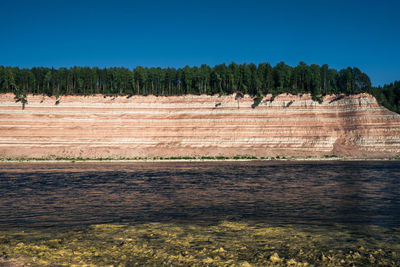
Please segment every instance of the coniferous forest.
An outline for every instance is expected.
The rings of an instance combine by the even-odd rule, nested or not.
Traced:
[[[42,67],[24,68],[0,66],[0,93],[10,92],[16,94],[16,100],[25,103],[27,93],[58,96],[63,95],[89,95],[93,94],[114,95],[146,95],[150,94],[166,96],[171,95],[198,94],[231,94],[237,92],[254,96],[262,96],[270,93],[276,95],[282,93],[301,94],[310,92],[315,100],[320,100],[322,95],[343,93],[348,94],[356,94],[364,92],[373,94],[381,104],[393,111],[400,113],[400,81],[381,87],[372,87],[370,77],[355,67],[338,70],[330,68],[325,64],[321,66],[314,64],[308,65],[301,61],[295,68],[281,62],[274,66],[267,63],[256,64],[222,64],[211,67],[207,65],[191,67],[187,66],[183,68],[137,67],[132,70],[122,67],[104,68],[92,67],[52,68]]]

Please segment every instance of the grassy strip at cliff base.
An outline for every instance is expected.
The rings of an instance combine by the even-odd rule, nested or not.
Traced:
[[[48,157],[44,158],[6,157],[0,158],[0,162],[49,162],[54,161],[61,162],[65,161],[70,162],[104,162],[111,161],[109,162],[128,161],[236,161],[259,160],[400,160],[400,156],[396,157],[380,158],[363,158],[343,157],[335,155],[313,156],[282,156],[278,155],[274,157],[275,156],[263,156],[261,157],[245,155],[238,155],[233,157],[221,156],[204,156],[192,157],[188,156],[160,157],[109,157],[105,158],[73,157]]]

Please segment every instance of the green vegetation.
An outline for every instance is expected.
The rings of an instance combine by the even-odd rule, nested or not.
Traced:
[[[94,161],[96,162],[109,161],[186,161],[215,161],[228,160],[226,161],[235,160],[321,160],[325,159],[342,160],[350,160],[352,159],[335,155],[313,156],[283,156],[277,155],[276,157],[270,156],[262,156],[260,157],[248,155],[237,155],[232,157],[222,156],[205,156],[191,157],[187,156],[177,157],[136,157],[130,158],[126,157],[122,157],[94,158],[89,158],[79,157],[75,158],[71,157],[58,157],[36,158],[14,158],[10,157],[2,158],[0,156],[0,162],[34,162],[57,161],[80,162]],[[400,156],[396,156],[398,157],[380,159],[383,160],[400,160]],[[373,160],[380,160],[378,158]],[[361,159],[354,159],[357,160],[363,160]]]
[[[151,94],[164,96],[173,95],[196,94],[231,94],[235,92],[255,96],[254,108],[258,105],[261,96],[268,94],[275,96],[281,93],[289,93],[296,94],[311,93],[315,101],[321,101],[321,95],[330,94],[355,94],[365,92],[372,93],[381,104],[394,111],[399,112],[400,108],[400,81],[380,88],[372,88],[370,78],[356,67],[337,70],[329,68],[326,64],[321,66],[314,64],[308,65],[301,61],[297,67],[291,67],[280,61],[274,68],[269,63],[252,64],[239,64],[232,63],[228,65],[222,64],[211,67],[203,64],[199,67],[169,68],[144,68],[139,66],[131,70],[122,67],[118,68],[78,67],[56,69],[44,67],[24,68],[0,66],[0,93],[12,92],[17,98],[24,106],[27,93],[51,95],[55,96],[75,94],[82,95],[102,94],[106,96],[117,95],[146,95]]]
[[[254,103],[252,104],[252,108],[254,108],[258,106],[261,102],[263,98],[261,94],[260,96],[259,92],[254,99]]]
[[[315,95],[335,93],[345,93],[350,94],[364,92],[371,89],[371,83],[369,77],[357,68],[349,68],[338,71],[331,69],[326,65],[321,66],[314,64],[308,65],[301,61],[297,67],[291,67],[282,62],[273,67],[269,63],[253,64],[239,64],[232,63],[227,66],[222,64],[211,67],[204,64],[200,67],[168,68],[149,68],[137,67],[132,70],[124,68],[95,68],[84,67],[62,68],[57,69],[42,67],[35,67],[31,69],[20,69],[16,67],[8,67],[0,66],[0,92],[12,92],[16,94],[27,93],[52,95],[57,96],[75,94],[88,95],[92,94],[115,95],[145,95],[149,94],[160,95],[205,94],[230,94],[237,92],[254,96],[258,94],[276,94],[287,92],[295,94],[302,93],[311,93]]]
[[[324,155],[324,158],[338,158],[338,156],[336,155]]]
[[[70,161],[74,162],[97,161],[147,161],[178,160],[249,160],[268,159],[268,157],[261,157],[261,158],[254,156],[242,155],[238,155],[233,157],[219,156],[209,156],[191,157],[187,156],[175,157],[136,157],[132,158],[124,157],[118,157],[114,158],[110,157],[106,158],[90,158],[78,157],[74,158],[62,157],[33,158],[13,158],[9,157],[5,158],[0,158],[0,161],[17,161],[21,162],[36,161]]]
[[[391,110],[400,114],[400,81],[396,81],[396,82],[386,85],[382,88],[383,87],[374,88],[372,89],[372,93],[376,98],[380,104]]]
[[[222,156],[207,156],[191,157],[187,156],[177,157],[136,157],[132,158],[122,157],[111,158],[113,157],[103,158],[90,158],[78,157],[74,158],[60,157],[34,158],[13,158],[9,157],[5,158],[0,158],[0,162],[5,162],[16,161],[20,162],[39,161],[66,161],[75,162],[98,161],[161,161],[186,161],[184,160],[200,161],[204,160],[206,161],[237,160],[280,160],[278,159],[287,160],[298,160],[309,159],[316,160],[333,158],[338,159],[344,159],[340,157],[335,155],[325,155],[321,157],[313,157],[309,156],[305,157],[298,157],[294,156],[288,157],[283,156],[269,157],[266,156],[260,157],[248,155],[237,155],[232,157]]]
[[[289,101],[286,105],[286,107],[290,107],[293,103],[295,101]]]
[[[111,265],[116,266],[367,266],[400,266],[400,229],[391,229],[370,225],[364,225],[360,228],[348,227],[339,224],[328,226],[308,225],[273,225],[257,222],[236,222],[224,221],[219,223],[208,225],[185,223],[187,224],[165,223],[104,224],[58,230],[48,228],[0,229],[0,263],[16,259],[21,263],[37,266],[107,266]]]

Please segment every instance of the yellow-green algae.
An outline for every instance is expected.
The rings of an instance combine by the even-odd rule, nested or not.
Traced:
[[[400,266],[400,229],[387,228],[375,226],[359,226],[362,228],[352,228],[342,225],[326,226],[284,225],[276,226],[260,223],[226,221],[215,225],[164,223],[107,224],[93,225],[65,231],[44,229],[0,230],[0,263],[15,261],[28,266],[152,266],[354,266],[366,265],[377,266]]]

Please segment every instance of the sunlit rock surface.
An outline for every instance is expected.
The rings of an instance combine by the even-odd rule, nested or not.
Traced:
[[[21,158],[53,158],[57,157],[116,158],[191,156],[189,157],[250,155],[259,157],[284,156],[317,156],[332,155],[361,158],[382,158],[400,156],[400,116],[378,105],[375,98],[367,94],[348,96],[325,96],[321,104],[312,100],[310,95],[295,96],[282,94],[271,100],[271,96],[265,97],[258,107],[252,107],[253,99],[248,96],[236,100],[234,95],[224,96],[179,96],[167,97],[145,96],[132,96],[106,97],[98,95],[94,96],[62,96],[58,99],[41,95],[27,96],[28,103],[23,110],[21,103],[15,103],[13,94],[1,94],[0,99],[0,157]]]

